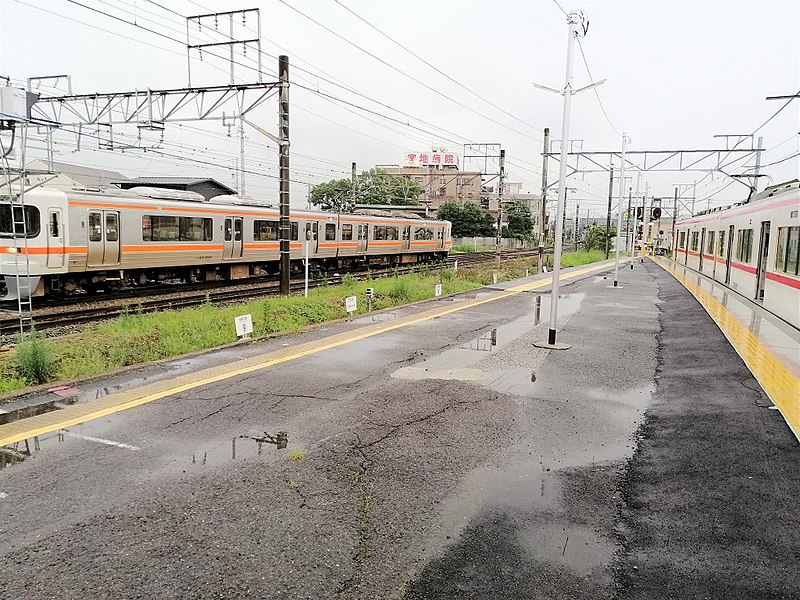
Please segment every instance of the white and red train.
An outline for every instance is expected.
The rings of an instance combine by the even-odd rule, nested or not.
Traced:
[[[241,279],[279,272],[279,216],[278,209],[222,195],[207,201],[199,194],[152,188],[95,192],[39,187],[25,194],[24,207],[0,196],[0,279],[6,292],[0,300],[17,299],[17,273],[23,273],[34,296],[143,285],[157,280],[208,281],[222,279]],[[304,211],[291,211],[290,249],[292,269],[301,268],[305,240],[309,238],[309,263],[320,268],[345,268],[355,265],[384,265],[418,263],[445,258],[451,246],[451,224],[446,221],[391,216]],[[27,237],[22,236],[23,209]]]
[[[752,201],[702,213],[676,224],[677,237],[673,257],[676,261],[704,274],[757,302],[800,330],[800,217],[800,179],[767,188]]]

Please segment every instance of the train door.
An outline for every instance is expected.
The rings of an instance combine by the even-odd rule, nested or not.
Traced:
[[[770,222],[766,221],[761,223],[761,231],[759,247],[759,256],[757,270],[756,301],[763,301],[764,297],[766,268],[768,262],[767,258],[769,246],[770,228]]]
[[[368,247],[368,223],[358,223],[357,240],[358,244],[357,248],[359,253],[366,252]]]
[[[407,251],[410,249],[411,229],[411,225],[404,225],[402,233],[402,247],[403,251]]]
[[[108,266],[114,266],[119,264],[120,251],[119,232],[119,211],[88,211],[88,245],[87,266],[91,267]]]
[[[243,252],[243,217],[225,217],[224,222],[223,253],[223,259],[228,260],[233,260],[242,258]]]
[[[731,264],[733,251],[734,237],[734,233],[735,229],[732,224],[729,228],[727,244],[726,261],[726,266],[725,283],[726,285],[730,284],[731,268]]]
[[[63,267],[64,261],[64,236],[62,218],[62,209],[55,208],[48,211],[48,231],[47,242],[48,246],[47,261],[47,267],[54,268],[58,268]]]
[[[700,242],[698,250],[699,262],[698,270],[702,273],[703,271],[703,256],[705,247],[706,229],[702,228],[700,236]]]

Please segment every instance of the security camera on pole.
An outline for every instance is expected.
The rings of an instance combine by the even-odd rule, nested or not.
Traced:
[[[555,231],[549,332],[547,343],[536,343],[537,347],[552,349],[568,349],[570,344],[556,344],[557,309],[563,229],[563,214],[566,195],[566,176],[569,133],[571,100],[573,95],[601,84],[606,80],[601,80],[576,90],[572,89],[574,47],[577,36],[586,34],[588,30],[588,21],[582,11],[578,12],[573,11],[568,14],[568,38],[565,85],[563,91],[539,84],[533,83],[535,87],[564,95],[562,126],[561,147],[559,170],[559,187]]]

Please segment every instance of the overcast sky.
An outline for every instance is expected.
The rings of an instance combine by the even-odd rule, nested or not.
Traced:
[[[292,178],[302,183],[349,176],[351,160],[362,170],[378,164],[402,164],[404,150],[425,150],[436,144],[461,153],[463,142],[499,142],[506,149],[508,180],[522,182],[525,191],[540,192],[542,129],[549,127],[554,138],[561,138],[561,96],[533,88],[532,81],[563,88],[567,39],[566,17],[554,0],[527,2],[473,1],[392,2],[341,0],[299,1],[75,0],[108,16],[66,0],[0,0],[0,74],[19,82],[30,76],[70,73],[75,94],[186,86],[185,15],[254,7],[261,8],[262,51],[269,55],[288,54],[291,80],[299,84],[291,89]],[[800,92],[800,2],[559,1],[565,11],[584,10],[591,26],[581,42],[593,78],[608,80],[597,89],[611,124],[592,90],[574,96],[570,139],[582,140],[583,150],[617,150],[622,144],[618,132],[628,132],[631,150],[724,148],[714,134],[751,134],[784,105],[764,98]],[[113,168],[127,175],[205,175],[232,185],[231,165],[238,154],[238,138],[217,122],[168,125],[159,153],[136,151],[122,153],[97,150],[95,140],[85,139],[78,153],[74,136],[57,135],[56,160]],[[777,183],[798,177],[800,166],[800,149],[800,100],[796,100],[756,132],[764,138],[764,171]],[[698,206],[742,200],[746,187],[717,173],[647,173],[642,180],[652,194],[671,197],[674,183],[698,181]],[[247,194],[273,201],[277,200],[277,152],[274,144],[253,129],[247,129]],[[574,193],[593,214],[602,214],[608,187],[607,173],[570,177]],[[228,64],[217,58],[193,54],[193,84],[227,84]],[[249,115],[251,121],[275,133],[278,104],[272,99]],[[238,81],[255,81],[253,46],[245,56],[237,49],[235,72]],[[575,48],[575,87],[590,82],[580,51]],[[292,184],[292,204],[303,206],[308,186]],[[274,77],[277,61],[264,55],[265,80]],[[117,127],[120,140],[135,141],[136,128]],[[448,76],[441,74],[379,33],[385,33]],[[42,142],[32,138],[30,154],[42,157]],[[557,178],[557,161],[550,161],[550,182]],[[729,167],[736,174],[753,160]]]

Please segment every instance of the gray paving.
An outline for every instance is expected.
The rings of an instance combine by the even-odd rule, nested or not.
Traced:
[[[797,575],[786,570],[798,533],[781,530],[778,519],[759,536],[759,526],[770,517],[745,499],[719,509],[736,487],[697,486],[695,471],[677,470],[671,461],[685,461],[692,444],[659,427],[662,413],[689,411],[716,367],[667,351],[670,320],[689,318],[698,349],[714,327],[701,308],[654,266],[624,272],[623,289],[613,290],[601,275],[564,287],[559,340],[574,344],[570,351],[548,352],[531,346],[546,335],[549,297],[525,293],[193,391],[73,428],[63,439],[49,435],[33,458],[0,472],[0,593],[7,598],[433,598],[779,597]],[[747,540],[769,546],[780,529],[786,558],[774,570],[765,562],[757,587],[764,595],[718,595],[715,585],[671,588],[663,582],[686,572],[664,570],[697,539],[695,532],[681,532],[677,515],[669,512],[671,494],[678,494],[699,523],[726,509],[749,526]],[[775,498],[767,508],[793,514],[784,504],[795,490],[785,473],[797,472],[797,449],[780,431],[780,415],[756,406],[764,400],[752,379],[731,402],[744,402],[741,420],[762,422],[735,437],[693,428],[696,445],[717,445],[719,461],[746,436],[757,450],[750,458],[761,465],[772,441],[782,440],[780,470],[761,469],[757,485]],[[291,446],[284,452],[236,436],[288,430]],[[711,538],[702,550],[725,565],[723,539]],[[147,373],[114,378],[114,385],[131,385]],[[733,553],[728,568],[737,569],[748,553]],[[748,375],[732,360],[738,383]],[[498,346],[491,348],[490,330],[497,329]],[[220,359],[210,356],[196,360],[204,366]],[[292,338],[269,341],[265,346],[292,342]]]

